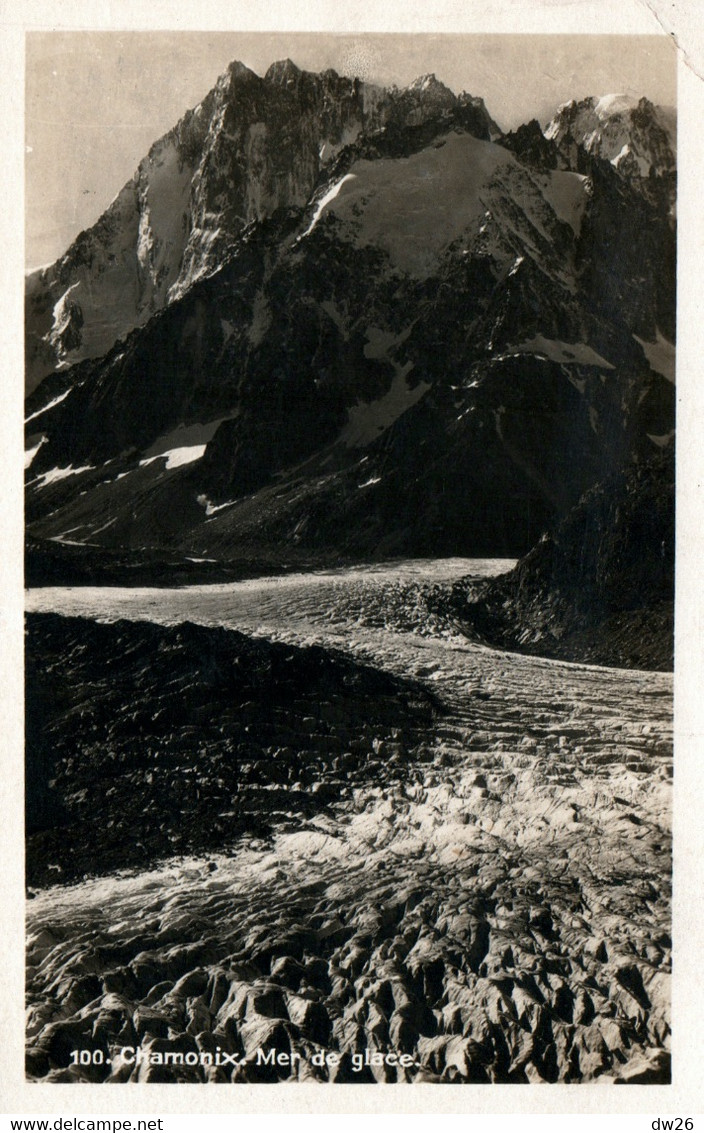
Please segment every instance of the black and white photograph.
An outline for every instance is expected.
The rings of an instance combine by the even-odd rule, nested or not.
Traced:
[[[25,39],[24,547],[26,1083],[45,1085],[177,1084],[245,1086],[507,1085],[662,1086],[672,1083],[672,881],[678,154],[677,46],[671,35],[407,32],[241,31],[31,29]]]

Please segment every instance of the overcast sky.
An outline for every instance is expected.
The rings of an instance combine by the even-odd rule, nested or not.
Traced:
[[[234,58],[262,75],[273,60],[289,57],[303,69],[320,70],[328,67],[378,83],[405,86],[420,74],[432,72],[455,92],[464,90],[484,98],[490,114],[505,129],[537,116],[544,124],[561,102],[591,94],[622,93],[645,95],[658,104],[676,105],[676,53],[666,36],[460,35],[357,35],[203,32],[30,32],[26,42],[26,260],[28,268],[55,260],[82,229],[91,226],[133,173],[153,141],[171,128],[186,110],[199,102]]]

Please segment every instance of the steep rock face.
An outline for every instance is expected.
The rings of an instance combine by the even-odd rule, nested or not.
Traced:
[[[590,180],[592,188],[591,202],[580,234],[578,269],[582,285],[598,313],[609,321],[623,318],[638,337],[649,342],[657,342],[659,334],[674,345],[676,329],[676,231],[670,216],[670,190],[668,185],[648,182],[646,194],[612,175],[608,167],[601,163],[592,169]]]
[[[224,262],[241,230],[286,206],[304,206],[323,171],[340,151],[364,131],[422,125],[428,118],[457,114],[483,138],[496,129],[480,99],[455,95],[435,80],[420,80],[406,91],[385,90],[326,71],[319,75],[301,71],[289,60],[274,64],[262,79],[242,65],[234,62],[206,98],[153,147],[134,175],[96,225],[80,235],[64,256],[50,267],[31,273],[26,284],[27,388],[29,392],[53,369],[106,353],[114,343]]]
[[[218,88],[152,147],[134,175],[94,226],[80,234],[64,255],[52,265],[29,274],[26,281],[25,312],[26,389],[29,393],[47,373],[83,358],[101,356],[127,331],[146,322],[167,300],[169,290],[178,279],[191,224],[191,185],[221,92]]]
[[[515,131],[510,131],[501,137],[501,145],[512,152],[522,161],[537,168],[548,169],[566,168],[566,163],[560,154],[554,141],[546,137],[537,119],[531,121],[518,127]]]

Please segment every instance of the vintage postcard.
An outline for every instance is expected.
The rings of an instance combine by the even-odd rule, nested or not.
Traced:
[[[10,1110],[53,1110],[55,1092],[93,1107],[189,1110],[187,1084],[213,1113],[297,1105],[319,1110],[391,1108],[472,1110],[491,1086],[509,1107],[648,1112],[694,1097],[692,1037],[672,969],[695,972],[697,940],[677,933],[691,913],[692,819],[677,820],[673,857],[673,747],[687,784],[700,639],[684,587],[692,585],[692,504],[678,495],[678,664],[691,657],[674,717],[676,492],[690,476],[695,397],[682,399],[693,354],[691,280],[678,229],[695,212],[681,170],[693,148],[689,93],[701,84],[695,58],[646,7],[620,25],[597,3],[595,20],[577,27],[548,5],[497,7],[497,21],[311,23],[191,22],[28,20],[22,31],[24,146],[23,354],[6,378],[24,415],[24,595],[8,605],[8,628],[24,623],[24,784],[13,808],[25,903],[14,897],[27,956],[14,958],[27,1018],[7,1012]],[[673,865],[687,908],[673,913]]]

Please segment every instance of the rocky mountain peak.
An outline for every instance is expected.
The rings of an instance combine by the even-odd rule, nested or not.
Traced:
[[[618,93],[573,100],[561,105],[545,131],[546,138],[555,142],[563,155],[572,165],[577,158],[576,150],[580,149],[591,156],[607,161],[622,175],[644,179],[653,175],[660,177],[673,173],[675,166],[675,143],[674,114],[666,108],[657,107],[647,98]]]
[[[436,110],[450,110],[457,105],[457,97],[449,88],[439,81],[434,73],[429,73],[418,77],[408,86],[407,91],[411,96],[418,99],[422,106],[430,106]]]
[[[245,77],[252,77],[257,78],[256,74],[242,62],[234,59],[228,66],[224,77],[230,80]]]
[[[300,78],[303,72],[288,56],[286,59],[274,62],[268,69],[265,74],[265,81],[283,86],[294,85]]]
[[[417,77],[407,88],[412,91],[435,95],[441,95],[449,98],[453,103],[456,97],[450,89],[437,79],[435,73],[429,73]]]
[[[506,134],[501,137],[501,145],[509,150],[525,164],[538,167],[544,170],[550,170],[558,168],[558,151],[554,142],[545,136],[538,121],[534,119],[529,122]]]
[[[176,130],[180,129],[183,122],[191,115],[199,115],[207,131],[215,113],[226,104],[237,98],[241,98],[245,90],[261,85],[262,81],[259,76],[242,62],[235,60],[230,63],[213,88],[198,106],[177,123]]]

